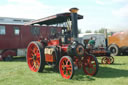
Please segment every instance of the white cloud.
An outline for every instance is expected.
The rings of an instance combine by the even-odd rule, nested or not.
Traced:
[[[117,16],[128,17],[128,5],[125,6],[117,10],[112,11],[112,14]]]
[[[47,16],[52,14],[50,13],[54,13],[56,8],[51,6],[46,5],[42,3],[38,0],[8,0],[8,4],[4,5],[1,5],[0,8],[1,11],[0,16],[7,17],[13,17],[28,18],[34,18],[32,19],[45,17]]]
[[[100,5],[104,5],[104,2],[100,0],[96,0],[96,3]]]
[[[128,0],[111,0],[114,2],[128,2]]]

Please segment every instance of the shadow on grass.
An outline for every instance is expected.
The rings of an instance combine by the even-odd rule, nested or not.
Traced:
[[[105,67],[100,67],[98,73],[95,77],[85,75],[82,69],[78,70],[76,70],[72,80],[83,81],[94,81],[96,77],[97,78],[113,78],[126,77],[127,79],[128,75],[128,70],[116,69],[117,68]],[[47,68],[46,67],[43,73],[59,73],[60,74],[58,70],[50,67]],[[116,64],[113,65],[123,65],[125,64],[121,64],[116,63]]]
[[[110,64],[113,65],[126,65],[126,63],[112,63],[114,64]]]
[[[112,63],[114,64],[110,64],[111,65],[126,65],[126,63]],[[105,64],[99,63],[101,65],[109,65],[109,64]]]
[[[12,58],[14,59],[11,61],[6,61],[9,62],[26,62],[26,57],[20,57],[16,58]]]
[[[43,73],[59,73],[59,69],[56,67],[54,68],[50,66],[46,66],[44,69]]]
[[[74,75],[73,80],[82,81],[94,81],[96,79],[92,76],[89,76],[84,74],[83,69],[78,69],[80,70],[76,70]]]
[[[128,77],[128,70],[124,70],[118,69],[107,67],[100,67],[98,74],[97,73],[96,77],[101,78],[113,78],[124,77]]]
[[[95,80],[94,77],[86,75],[84,73],[82,69],[78,69],[80,70],[75,70],[74,76],[73,76],[72,80],[83,81],[91,81]],[[46,67],[43,72],[44,73],[56,73],[60,74],[58,69],[57,68],[53,68],[49,66],[50,67]]]

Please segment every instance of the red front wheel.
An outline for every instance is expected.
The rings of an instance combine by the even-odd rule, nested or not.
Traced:
[[[101,59],[101,63],[104,64],[111,64],[111,61],[109,57],[104,57]]]
[[[92,76],[96,75],[98,71],[99,65],[97,60],[95,56],[91,55],[89,55],[85,57],[83,61],[83,70],[85,74]]]
[[[68,56],[64,56],[60,59],[59,66],[59,70],[62,77],[66,79],[71,79],[73,77],[74,73],[74,67],[73,60]]]
[[[42,72],[42,71],[44,68],[45,62],[44,49],[41,43],[39,42],[32,42],[28,45],[27,50],[27,56],[26,57],[28,65],[31,71],[36,72]]]

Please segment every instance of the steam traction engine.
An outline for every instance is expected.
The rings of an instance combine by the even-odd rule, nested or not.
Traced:
[[[60,36],[60,33],[55,33],[55,29],[51,32],[52,36],[49,38],[45,38],[39,41],[32,41],[28,46],[27,51],[27,55],[26,57],[28,65],[31,71],[36,72],[42,72],[46,64],[50,65],[55,66],[59,68],[59,71],[62,77],[66,79],[70,79],[73,77],[75,69],[78,68],[83,68],[83,70],[85,74],[93,76],[97,74],[99,65],[95,56],[85,53],[85,50],[82,44],[80,44],[77,40],[78,29],[77,26],[77,19],[82,19],[83,17],[82,15],[78,15],[77,13],[78,9],[77,8],[73,8],[69,10],[72,12],[70,13],[66,13],[56,14],[56,15],[41,19],[28,23],[30,25],[38,24],[43,25],[43,24],[47,25],[60,24],[64,23],[63,24],[67,25],[67,27],[62,27],[62,32]],[[68,22],[72,24],[71,28],[70,29],[70,24],[66,23],[67,22]]]

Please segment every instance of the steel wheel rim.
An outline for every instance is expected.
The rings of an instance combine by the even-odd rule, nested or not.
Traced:
[[[35,43],[31,43],[28,47],[27,52],[27,62],[29,67],[31,71],[36,72],[39,70],[40,66],[40,59],[41,61],[40,57],[41,59],[40,52],[40,51],[38,47]]]
[[[108,57],[104,57],[102,60],[102,64],[110,64],[111,62],[109,58]]]
[[[94,59],[90,56],[89,56],[87,60],[84,60],[83,65],[83,69],[85,74],[92,76],[93,76],[94,73],[95,75],[96,69],[96,63]]]
[[[107,64],[107,60],[108,62],[107,58],[103,57],[102,60],[102,64]]]
[[[70,79],[72,75],[72,69],[73,71],[72,66],[72,65],[69,59],[65,57],[66,58],[62,58],[60,62],[60,68],[59,66],[60,71],[60,75],[61,74],[63,78],[68,79]]]
[[[110,57],[110,61],[112,65],[114,62],[114,57]]]
[[[116,53],[116,49],[113,47],[110,49],[112,53]]]

